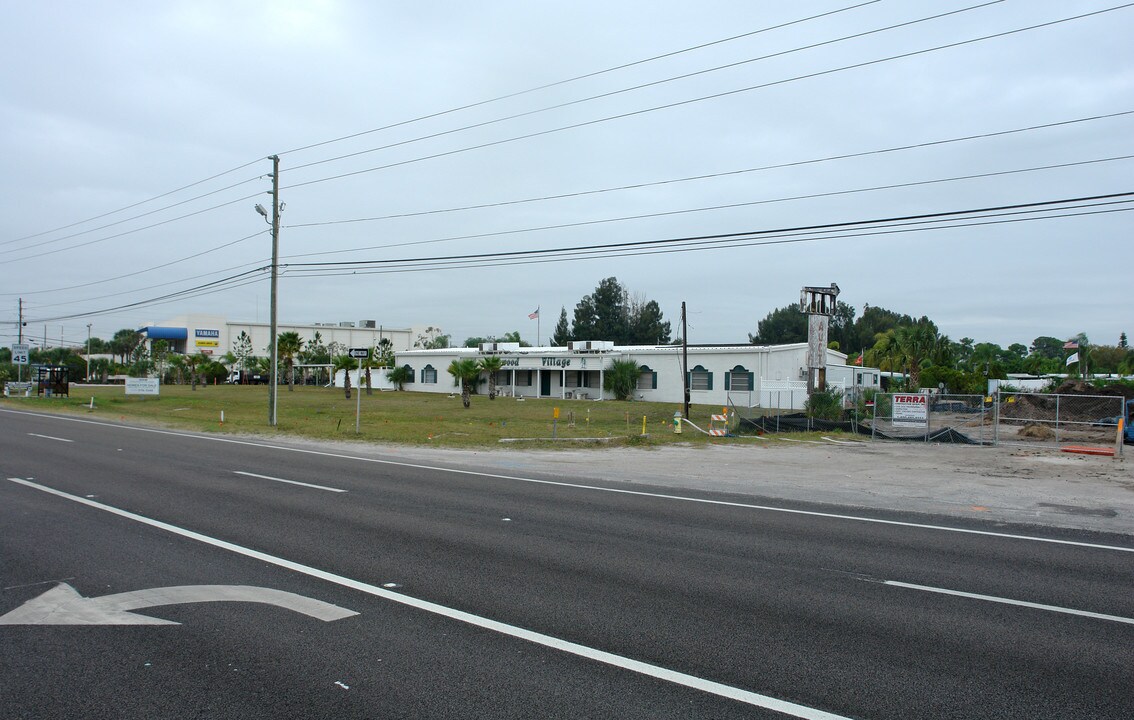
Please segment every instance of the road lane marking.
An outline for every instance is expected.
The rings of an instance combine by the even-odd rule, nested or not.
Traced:
[[[73,440],[51,436],[28,432],[27,435],[35,437],[57,441],[70,443],[74,442]]]
[[[959,597],[1022,607],[1110,621],[1134,625],[1134,619],[1056,606],[960,591],[888,580],[875,581],[885,585]]]
[[[97,421],[4,409],[0,409],[4,413],[27,415],[47,419],[88,424],[123,430],[158,434],[325,457],[439,472],[585,490],[740,508],[908,528],[965,534],[988,537],[1133,553],[1134,547],[1128,547],[996,532],[924,523],[918,523],[833,513],[736,502],[564,482],[428,465],[261,443],[158,429],[119,425]]]
[[[181,623],[131,612],[137,609],[175,604],[214,602],[249,602],[273,605],[329,622],[360,614],[313,598],[271,588],[230,585],[203,585],[160,587],[95,597],[84,597],[66,582],[60,584],[0,617],[0,625],[177,625]]]
[[[153,527],[221,549],[407,606],[566,653],[686,687],[805,720],[850,720],[845,717],[672,670],[593,648],[399,593],[212,537],[115,507],[87,499],[19,478],[7,478],[12,482]]]
[[[284,483],[322,490],[339,493],[347,492],[346,490],[297,481],[240,471],[232,471],[236,474],[250,477],[264,479]]]

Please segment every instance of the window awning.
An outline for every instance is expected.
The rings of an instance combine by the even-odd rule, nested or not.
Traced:
[[[144,333],[151,340],[187,340],[188,336],[188,332],[187,328],[151,326],[140,328],[139,332]]]

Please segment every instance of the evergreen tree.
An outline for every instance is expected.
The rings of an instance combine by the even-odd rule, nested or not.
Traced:
[[[551,338],[551,344],[554,346],[566,346],[568,342],[574,339],[569,328],[567,315],[565,307],[562,307],[559,319],[555,326],[553,334]]]
[[[807,342],[808,338],[808,322],[807,317],[796,304],[774,309],[762,320],[758,323],[756,335],[749,334],[749,343],[757,345],[772,345]]]
[[[671,326],[669,322],[663,320],[661,308],[656,301],[651,300],[644,303],[632,303],[630,315],[629,344],[636,345],[658,345],[669,344],[671,337]]]

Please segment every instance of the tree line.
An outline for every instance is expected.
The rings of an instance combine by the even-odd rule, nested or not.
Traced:
[[[862,314],[856,318],[855,307],[837,301],[829,329],[829,346],[846,353],[850,364],[862,364],[905,375],[910,389],[943,385],[953,392],[978,394],[986,391],[988,379],[1006,379],[1011,372],[1036,375],[1067,374],[1074,376],[1101,374],[1134,375],[1134,351],[1129,347],[1125,332],[1121,333],[1116,345],[1094,344],[1082,333],[1065,340],[1049,336],[1036,337],[1029,346],[1016,342],[1004,348],[995,343],[977,342],[968,336],[955,341],[942,334],[934,322],[925,316],[916,318],[876,306],[864,305]],[[774,309],[758,323],[756,334],[749,333],[749,342],[758,346],[808,342],[808,318],[796,304]]]
[[[860,316],[853,306],[837,301],[829,330],[830,346],[848,354],[848,362],[905,374],[909,388],[945,386],[957,393],[984,393],[988,379],[1006,379],[1009,373],[1047,374],[1134,374],[1134,355],[1123,332],[1115,345],[1093,344],[1083,333],[1066,339],[1040,335],[1029,345],[1014,343],[1005,348],[965,337],[953,342],[927,316],[915,317],[865,303]],[[109,340],[90,338],[91,355],[110,355],[90,359],[90,382],[105,382],[110,375],[146,376],[154,374],[172,383],[221,382],[237,371],[243,377],[270,373],[267,347],[257,352],[245,331],[233,341],[233,348],[222,356],[173,354],[164,339],[145,344],[143,334],[131,329],[121,329]],[[670,323],[665,320],[657,302],[632,292],[614,277],[608,277],[575,305],[572,320],[563,306],[550,343],[561,347],[574,340],[606,340],[618,345],[653,345],[674,343]],[[281,381],[294,386],[297,364],[331,366],[332,370],[352,370],[359,366],[340,343],[326,343],[318,332],[306,340],[293,330],[277,336]],[[775,345],[807,342],[807,317],[795,303],[771,310],[747,336],[751,344]],[[68,365],[72,379],[86,378],[85,347],[32,349],[32,364]],[[407,369],[394,367],[394,352],[389,339],[381,341],[374,356],[362,362],[369,391],[371,368],[385,368],[389,379],[400,389],[408,379]],[[417,348],[449,348],[450,336],[431,326],[414,342]],[[483,342],[516,342],[527,347],[518,330],[495,336],[467,338],[464,347],[476,347]],[[0,348],[0,382],[16,377],[9,348]],[[331,381],[330,374],[318,369],[314,382]],[[482,367],[479,372],[493,376],[490,368]],[[454,382],[465,388],[458,372]]]

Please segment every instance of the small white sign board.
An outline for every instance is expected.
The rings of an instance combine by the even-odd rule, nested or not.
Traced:
[[[357,359],[364,359],[369,356],[369,352],[368,348],[349,348],[348,353],[350,357]]]
[[[23,343],[25,344],[14,344],[11,346],[12,358],[11,363],[17,365],[27,365],[29,362],[30,348],[29,344]]]
[[[130,395],[160,395],[160,383],[158,378],[126,378],[125,383],[125,394]]]

